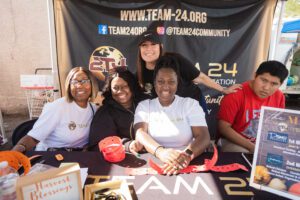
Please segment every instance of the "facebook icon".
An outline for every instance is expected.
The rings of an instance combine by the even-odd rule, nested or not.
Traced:
[[[108,29],[107,25],[99,24],[98,27],[98,34],[100,34],[104,35],[108,34]]]

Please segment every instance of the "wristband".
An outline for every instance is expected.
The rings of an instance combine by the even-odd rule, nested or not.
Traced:
[[[161,148],[165,148],[161,145],[160,145],[156,147],[154,151],[154,154],[152,154],[156,157],[157,157],[156,154],[158,149]]]
[[[131,143],[135,140],[132,140],[128,142],[128,146],[126,143],[124,143],[125,149],[127,152],[132,152],[130,151],[130,147]]]

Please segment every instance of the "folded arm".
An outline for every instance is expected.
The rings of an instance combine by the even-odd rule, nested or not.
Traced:
[[[182,169],[188,166],[193,159],[203,153],[210,143],[210,137],[209,132],[207,127],[202,126],[198,126],[196,127],[191,127],[193,135],[194,140],[187,146],[185,150],[181,151],[180,157],[176,160],[178,160],[178,165],[179,169]],[[190,155],[186,153],[186,149],[188,149],[192,151],[193,153],[194,154]]]
[[[14,146],[12,150],[22,152],[22,153],[28,150],[32,150],[37,144],[39,141],[28,135],[25,136],[19,140],[19,142]]]
[[[141,122],[136,124],[135,124],[134,128],[136,132],[136,140],[144,146],[147,151],[160,159],[161,161],[170,165],[177,163],[176,159],[180,156],[180,152],[172,148],[165,148],[160,144],[157,142],[148,134],[147,129],[148,126],[147,123]]]
[[[218,123],[218,129],[221,135],[225,138],[233,143],[238,145],[244,147],[244,148],[249,150],[249,152],[253,153],[255,145],[250,141],[242,136],[232,128],[231,124],[223,120],[219,120]]]
[[[210,142],[210,137],[209,132],[207,127],[202,127],[196,126],[198,127],[192,127],[191,126],[194,139],[187,147],[189,149],[193,151],[194,157],[196,157],[203,153],[208,146],[209,146]]]

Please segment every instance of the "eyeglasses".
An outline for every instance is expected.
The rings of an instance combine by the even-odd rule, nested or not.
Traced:
[[[78,84],[83,85],[88,85],[86,84],[90,83],[90,79],[84,79],[82,80],[71,80],[70,83],[72,85],[77,86]]]
[[[121,86],[116,86],[112,87],[112,90],[115,92],[122,90],[128,89],[130,87],[127,85],[123,85]]]

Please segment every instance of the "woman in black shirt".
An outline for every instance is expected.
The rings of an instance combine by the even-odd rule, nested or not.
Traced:
[[[206,75],[198,70],[191,62],[181,55],[176,53],[164,53],[175,56],[179,64],[180,80],[176,94],[183,97],[190,97],[198,101],[204,110],[206,112],[206,105],[205,100],[202,94],[200,88],[195,84],[203,84],[210,88],[214,89],[221,92],[225,94],[236,92],[237,89],[241,87],[241,84],[236,84],[229,87],[225,88],[218,84]],[[156,95],[153,88],[153,74],[156,63],[158,59],[162,56],[163,52],[163,47],[158,35],[155,31],[149,30],[141,35],[139,43],[139,49],[137,63],[137,77],[139,84],[142,88],[146,94],[151,94],[154,98]]]

